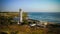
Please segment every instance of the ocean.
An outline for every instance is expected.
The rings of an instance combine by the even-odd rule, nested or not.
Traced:
[[[31,19],[33,19],[41,21],[45,21],[49,22],[60,23],[60,12],[28,12],[28,17]]]

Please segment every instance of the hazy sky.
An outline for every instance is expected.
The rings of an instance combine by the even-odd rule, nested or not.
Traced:
[[[20,8],[27,12],[56,12],[60,11],[59,8],[60,10],[59,6],[60,0],[0,0],[0,8],[1,6],[0,10],[3,11],[18,11],[19,9]]]

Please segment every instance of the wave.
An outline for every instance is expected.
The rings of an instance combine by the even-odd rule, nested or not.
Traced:
[[[36,13],[30,13],[32,14],[28,14],[29,18],[33,19],[46,21],[55,22],[59,22],[60,24],[60,16],[57,14],[48,14],[50,13],[46,14],[43,14],[43,15],[39,13],[40,14]]]

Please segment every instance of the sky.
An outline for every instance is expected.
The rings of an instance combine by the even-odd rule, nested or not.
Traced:
[[[0,0],[0,11],[14,11],[12,12],[17,11],[19,11],[20,7],[23,11],[28,12],[60,12],[59,8],[60,10],[59,6],[60,4],[60,0]]]

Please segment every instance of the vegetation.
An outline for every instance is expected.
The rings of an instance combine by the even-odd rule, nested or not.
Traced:
[[[23,19],[24,25],[18,25],[16,21],[15,22],[13,18],[16,17],[18,17],[18,15],[19,17],[18,12],[0,12],[0,34],[6,33],[11,34],[60,34],[60,28],[55,28],[59,25],[48,25],[47,28],[43,28],[39,27],[40,28],[37,27],[35,27],[31,28],[28,24],[27,26],[28,23],[26,19],[27,15],[27,13],[23,13]],[[51,27],[52,26],[54,27]]]
[[[4,25],[15,24],[17,24],[18,20],[17,22],[15,21],[14,20],[15,17],[19,17],[19,13],[17,12],[0,12],[0,16],[1,14],[0,19],[0,26],[1,24]],[[26,23],[25,20],[26,22],[27,13],[23,12],[23,22]]]

